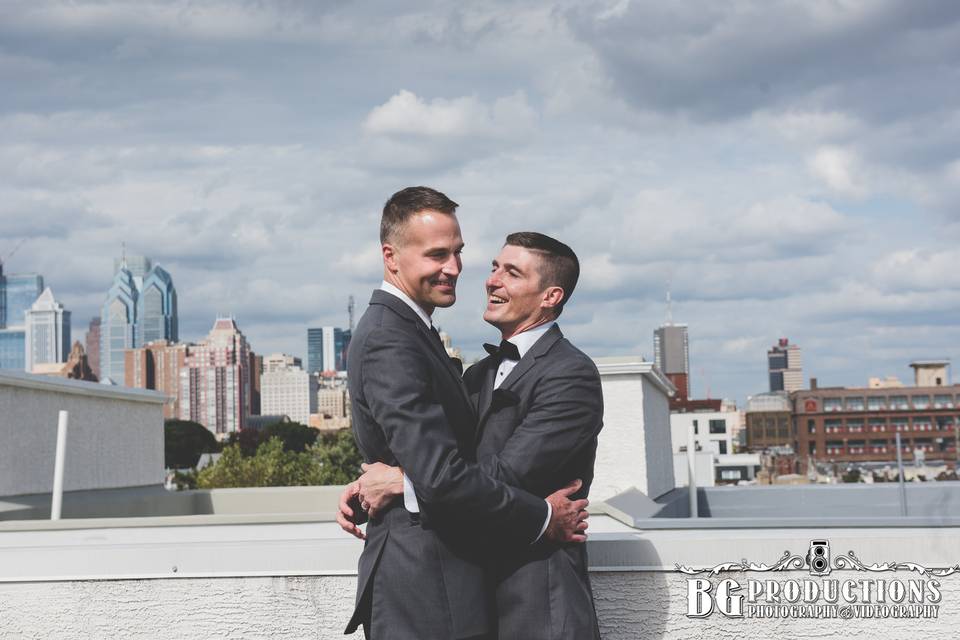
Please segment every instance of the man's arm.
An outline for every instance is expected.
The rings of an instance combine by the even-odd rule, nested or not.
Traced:
[[[434,372],[426,353],[412,342],[408,334],[380,328],[368,335],[362,363],[362,384],[369,409],[383,431],[389,448],[415,487],[421,500],[432,505],[441,505],[464,520],[474,520],[493,530],[503,531],[505,537],[530,542],[538,536],[547,515],[547,505],[543,500],[531,494],[508,486],[483,473],[477,465],[469,463],[460,455],[454,434],[441,404],[435,396],[430,382]]]

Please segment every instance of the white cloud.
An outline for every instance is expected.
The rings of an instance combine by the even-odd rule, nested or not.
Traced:
[[[427,101],[407,90],[401,90],[383,104],[374,108],[364,121],[364,131],[373,134],[419,136],[446,138],[486,137],[507,138],[516,135],[526,136],[537,124],[537,114],[528,104],[525,94],[521,92],[496,99],[492,104],[485,104],[473,95],[451,99],[437,98]]]
[[[810,172],[820,179],[832,190],[843,196],[858,198],[865,197],[868,193],[859,156],[853,150],[832,146],[819,148],[809,159],[808,164]]]

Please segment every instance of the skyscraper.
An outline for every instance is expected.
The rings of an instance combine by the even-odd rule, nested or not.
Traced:
[[[85,352],[89,368],[91,369],[95,376],[99,379],[100,375],[100,364],[101,342],[100,338],[101,318],[98,316],[91,319],[86,336],[85,343]]]
[[[113,283],[101,310],[100,378],[109,378],[120,385],[125,380],[124,361],[124,351],[158,340],[176,342],[178,338],[177,294],[170,274],[158,265],[154,265],[150,259],[142,256],[125,256],[114,263],[116,268]]]
[[[140,291],[137,314],[140,329],[136,338],[141,345],[160,340],[178,342],[177,294],[170,274],[158,265],[152,267],[144,277]]]
[[[43,291],[43,277],[37,274],[13,274],[5,276],[0,262],[0,369],[13,369],[24,370],[26,363],[26,313]]]
[[[781,338],[767,353],[770,391],[781,391],[792,392],[803,388],[803,379],[801,353],[800,347],[795,344],[790,344],[788,338]]]
[[[670,380],[677,390],[676,400],[680,401],[688,399],[690,394],[689,375],[689,354],[688,331],[686,324],[678,324],[668,323],[661,326],[654,331],[654,348],[655,364]]]
[[[227,434],[244,428],[247,415],[251,414],[251,351],[245,338],[232,318],[218,318],[205,341],[188,349],[184,365],[180,372],[180,419],[197,421],[222,438]]]
[[[323,327],[321,328],[308,328],[307,332],[308,346],[308,373],[314,373],[332,371],[346,371],[346,358],[352,331],[333,327]]]
[[[118,384],[124,384],[124,352],[137,346],[135,338],[137,301],[139,293],[132,274],[127,268],[122,267],[115,273],[113,283],[101,310],[101,356],[100,360],[101,380],[109,379]]]
[[[180,417],[180,373],[184,368],[187,355],[191,347],[185,344],[175,344],[162,339],[125,352],[125,373],[124,386],[156,390],[169,396],[173,399],[163,405],[163,415],[166,420]]]
[[[35,365],[55,363],[65,363],[70,352],[71,335],[71,315],[69,311],[64,310],[63,306],[55,300],[51,290],[48,286],[25,314],[25,370],[32,371]]]

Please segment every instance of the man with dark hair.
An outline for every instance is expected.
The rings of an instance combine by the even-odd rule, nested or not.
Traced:
[[[473,462],[477,416],[459,372],[445,351],[429,318],[435,308],[453,305],[463,243],[455,213],[456,204],[437,190],[415,186],[396,193],[384,206],[381,228],[384,280],[354,332],[347,362],[355,439],[365,460],[400,467],[385,478],[398,482],[403,499],[388,503],[378,499],[378,484],[368,477],[346,487],[337,519],[344,529],[361,536],[351,519],[362,506],[371,515],[359,564],[356,608],[346,631],[352,634],[362,623],[366,636],[375,640],[486,637],[491,630],[483,572],[476,542],[478,534],[509,548],[524,548],[543,538],[558,542],[583,541],[586,499],[568,499],[580,486],[579,482],[542,497],[497,480]]]
[[[599,375],[593,361],[564,338],[555,322],[576,286],[579,274],[578,258],[568,246],[538,232],[509,234],[486,282],[487,306],[483,318],[501,331],[500,346],[484,345],[490,355],[466,371],[464,379],[477,414],[477,460],[489,475],[542,497],[576,478],[584,484],[573,496],[586,499],[592,479],[598,434],[602,426],[602,394]],[[504,640],[600,639],[588,574],[585,545],[542,540],[531,546],[498,547],[486,559],[488,579],[496,605],[498,637]],[[394,479],[388,491],[374,499],[377,504],[403,494],[403,484]],[[367,481],[396,472],[381,465],[367,466]],[[432,505],[425,503],[423,512],[430,514]]]

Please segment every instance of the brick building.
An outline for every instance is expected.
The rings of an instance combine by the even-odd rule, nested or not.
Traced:
[[[817,460],[843,462],[887,462],[896,460],[895,434],[900,434],[902,452],[905,460],[912,460],[914,451],[923,450],[927,460],[955,461],[957,457],[958,428],[960,420],[960,385],[947,385],[946,362],[929,361],[910,364],[916,371],[915,380],[924,386],[875,388],[812,388],[791,394],[796,453],[802,460],[808,456]]]

